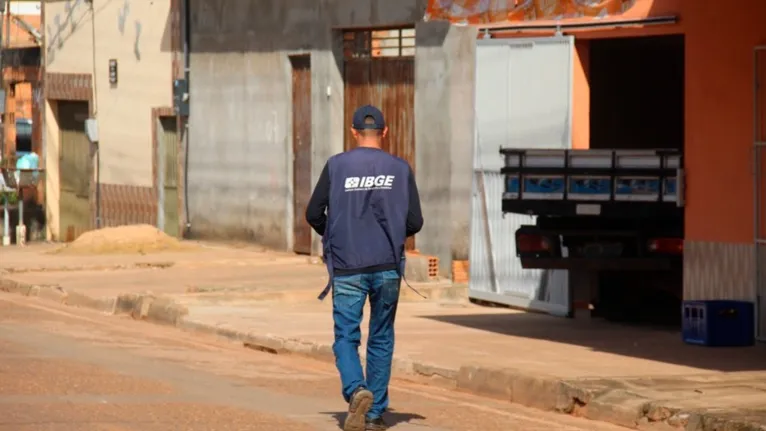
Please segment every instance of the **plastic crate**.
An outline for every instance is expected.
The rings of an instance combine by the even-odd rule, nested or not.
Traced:
[[[755,343],[754,324],[754,303],[745,301],[711,300],[707,301],[684,301],[682,307],[682,336],[685,343],[714,347],[727,347],[750,346]]]

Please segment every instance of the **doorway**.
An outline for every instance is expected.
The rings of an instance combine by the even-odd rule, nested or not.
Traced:
[[[415,28],[396,28],[394,29],[344,31],[343,36],[344,64],[344,114],[345,150],[353,149],[356,145],[350,132],[353,113],[357,108],[369,104],[376,106],[383,112],[389,130],[387,138],[382,142],[384,150],[407,161],[415,172],[414,78],[415,72]],[[407,239],[406,250],[415,249],[415,239],[412,237]]]
[[[89,102],[75,101],[57,101],[57,116],[60,134],[59,170],[60,180],[60,216],[59,237],[66,242],[71,242],[90,229],[91,214],[89,201],[91,180],[93,173],[93,166],[91,156],[91,144],[85,133],[85,122],[89,115]]]
[[[590,149],[650,150],[661,149],[684,151],[685,103],[685,43],[683,34],[662,36],[630,37],[590,40],[589,78],[590,90]],[[680,326],[680,310],[683,293],[683,265],[680,259],[670,270],[632,272],[602,271],[599,275],[599,283],[594,315],[620,321]],[[684,238],[684,221],[682,216],[655,220],[637,220],[633,226],[621,222],[625,229],[638,229],[645,224],[661,226],[669,237]]]
[[[311,195],[311,170],[312,148],[311,131],[312,127],[311,108],[311,64],[309,55],[303,55],[290,57],[292,67],[293,135],[293,234],[294,253],[311,255],[312,231],[305,218],[305,214]]]
[[[590,65],[589,80],[591,92],[590,121],[591,136],[590,149],[667,149],[684,150],[684,110],[685,80],[684,35],[666,36],[634,37],[594,40],[590,41]]]
[[[180,203],[178,183],[178,166],[179,162],[178,157],[179,137],[176,117],[168,116],[163,116],[159,117],[160,124],[159,137],[159,141],[161,156],[161,163],[158,169],[164,169],[161,176],[162,182],[161,187],[162,197],[161,201],[163,216],[162,230],[167,234],[173,237],[179,237],[181,233],[180,228],[180,214],[179,207]]]

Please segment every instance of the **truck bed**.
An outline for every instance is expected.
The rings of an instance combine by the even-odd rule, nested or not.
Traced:
[[[598,216],[610,218],[682,218],[684,202],[683,191],[683,157],[679,151],[669,150],[538,150],[501,148],[500,152],[504,158],[504,166],[501,171],[506,176],[502,205],[503,212],[540,216]]]

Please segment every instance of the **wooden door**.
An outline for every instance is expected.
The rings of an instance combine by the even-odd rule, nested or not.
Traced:
[[[175,117],[160,117],[161,131],[160,139],[161,151],[163,151],[164,165],[158,168],[164,169],[163,182],[162,186],[164,190],[163,208],[164,214],[164,232],[171,236],[176,237],[180,236],[180,214],[179,210],[180,202],[179,198],[178,181],[179,176],[178,171],[178,145],[179,147],[177,122]]]
[[[59,235],[61,239],[67,242],[73,241],[91,227],[91,213],[89,200],[91,179],[93,172],[91,153],[91,145],[85,133],[85,121],[89,116],[89,106],[87,102],[73,101],[57,101],[57,112],[60,134],[59,170],[60,180],[60,226]]]
[[[292,66],[293,122],[293,200],[294,218],[293,222],[294,252],[302,254],[311,254],[312,231],[305,218],[305,214],[312,191],[311,172],[311,158],[312,154],[311,143],[311,79],[310,56],[291,57]]]
[[[754,163],[754,188],[755,252],[756,256],[755,275],[756,296],[757,336],[759,341],[766,342],[766,46],[762,46],[755,49],[754,92],[755,127],[754,134],[755,139],[753,151]]]
[[[348,59],[345,63],[345,149],[349,150],[356,145],[350,131],[354,110],[369,103],[379,108],[384,115],[389,131],[383,142],[383,149],[407,161],[414,171],[416,169],[415,162],[414,92],[414,57],[381,57],[377,58]],[[406,249],[411,250],[415,248],[414,237],[407,240]]]

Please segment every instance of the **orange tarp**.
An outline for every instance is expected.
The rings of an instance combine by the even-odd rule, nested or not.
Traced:
[[[514,21],[554,20],[584,17],[592,17],[597,18],[621,14],[634,5],[637,0],[429,0],[425,20],[437,20],[450,21],[454,23],[478,24]]]

